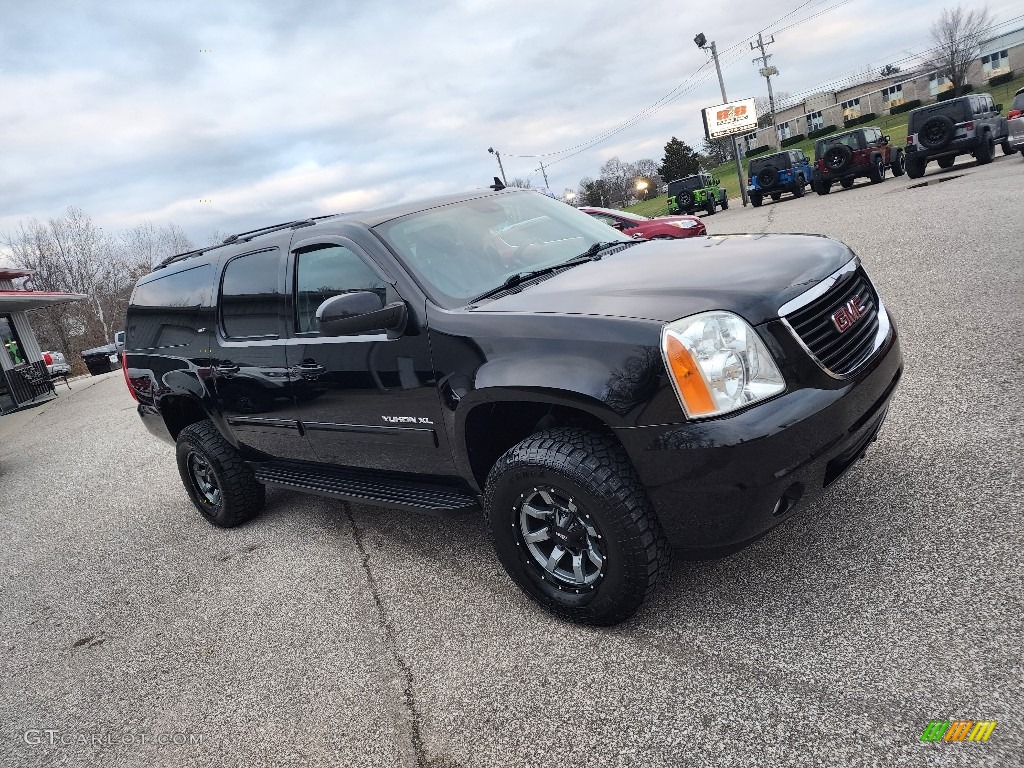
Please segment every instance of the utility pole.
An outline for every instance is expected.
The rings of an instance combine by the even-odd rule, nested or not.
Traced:
[[[773,54],[766,54],[765,49],[768,45],[775,43],[774,36],[767,42],[763,41],[762,35],[759,31],[757,44],[750,43],[751,50],[760,50],[762,56],[753,58],[753,63],[761,63],[759,74],[766,79],[768,92],[773,133],[773,142],[777,148],[781,148],[781,143],[778,133],[776,122],[776,113],[771,80],[771,76],[780,74],[775,66],[769,66],[768,61]]]
[[[728,102],[721,69],[717,53],[715,41],[708,42],[703,33],[699,33],[693,40],[700,49],[710,48],[711,53],[717,72],[723,103]],[[746,207],[748,203],[748,196],[743,177],[742,167],[735,133],[731,137],[732,146],[743,206]]]
[[[540,169],[544,178],[545,188],[550,188],[550,187],[546,173],[546,169],[545,169],[542,161],[539,161],[540,165]]]
[[[507,182],[501,161],[500,153],[492,147],[488,148],[488,152],[495,155],[497,159],[502,178],[502,182],[507,185]]]

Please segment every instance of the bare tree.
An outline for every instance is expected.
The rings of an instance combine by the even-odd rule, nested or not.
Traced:
[[[772,125],[771,110],[771,105],[767,96],[759,96],[754,98],[756,108],[758,116],[758,120],[757,124],[758,128],[764,128]],[[786,108],[792,97],[790,92],[784,91],[778,91],[774,93],[775,106],[777,111]]]
[[[513,187],[528,189],[532,188],[532,185],[529,179],[519,177],[515,177],[509,181],[508,186]]]
[[[59,349],[67,354],[70,362],[81,369],[80,352],[84,349],[109,342],[115,331],[121,330],[129,298],[135,282],[166,256],[190,249],[190,242],[182,229],[170,224],[159,228],[147,222],[112,237],[108,236],[80,209],[70,207],[60,216],[43,222],[33,219],[19,225],[18,230],[1,238],[15,265],[35,271],[31,281],[35,289],[85,294],[88,301],[59,305],[36,311],[35,328],[44,347]]]
[[[943,9],[937,21],[932,24],[931,35],[934,46],[927,61],[928,67],[951,80],[956,97],[961,95],[971,64],[979,56],[981,45],[992,28],[993,20],[989,8],[969,9],[959,6]]]

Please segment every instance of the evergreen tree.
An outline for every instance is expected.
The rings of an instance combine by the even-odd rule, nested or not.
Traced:
[[[665,152],[663,160],[658,172],[665,181],[673,181],[697,173],[700,167],[700,157],[690,146],[673,136],[665,146]]]

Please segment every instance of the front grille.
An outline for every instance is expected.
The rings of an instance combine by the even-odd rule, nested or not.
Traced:
[[[878,297],[862,268],[858,267],[823,295],[805,306],[785,316],[793,330],[821,365],[830,372],[837,375],[847,375],[860,366],[871,355],[879,326]],[[867,310],[855,323],[844,332],[840,332],[833,320],[833,315],[858,295],[861,299],[861,305]]]

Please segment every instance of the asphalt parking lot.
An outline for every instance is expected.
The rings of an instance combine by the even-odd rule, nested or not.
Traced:
[[[171,449],[144,432],[119,373],[112,373],[0,428],[0,635],[2,642],[0,764],[14,766],[632,766],[1015,766],[1024,754],[1021,448],[1024,436],[1021,400],[1024,228],[1016,195],[1024,165],[1018,154],[979,168],[969,161],[914,181],[904,178],[744,209],[738,205],[706,219],[710,232],[817,232],[841,238],[859,253],[902,331],[906,369],[885,428],[865,459],[815,504],[752,546],[726,559],[675,563],[671,577],[632,621],[609,630],[566,625],[535,606],[512,585],[490,552],[481,519],[440,520],[271,490],[265,515],[238,530],[215,530],[192,509],[178,479]],[[925,725],[934,720],[998,720],[987,743],[920,743]]]

